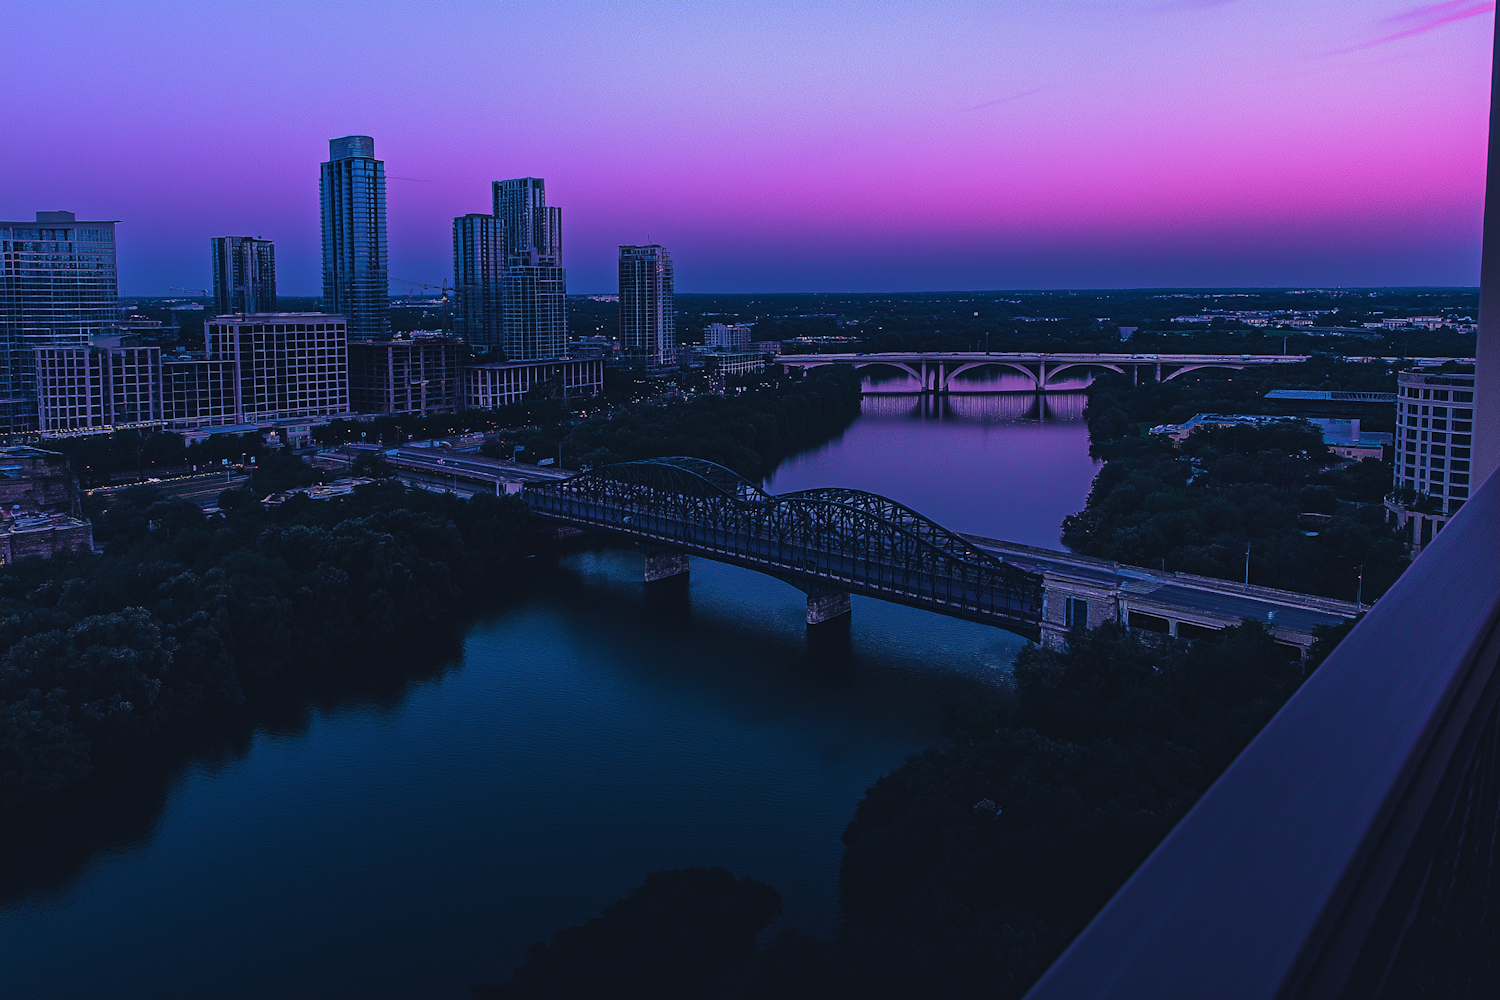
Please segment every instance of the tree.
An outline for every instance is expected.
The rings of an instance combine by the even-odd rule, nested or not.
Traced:
[[[535,943],[509,981],[499,986],[479,985],[472,990],[476,1000],[491,998],[594,997],[697,1000],[728,995],[752,958],[756,937],[783,909],[780,894],[768,885],[748,877],[738,879],[722,867],[651,872],[639,888],[586,923],[559,931],[550,943]]]

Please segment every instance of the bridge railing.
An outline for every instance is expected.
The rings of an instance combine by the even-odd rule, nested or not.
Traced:
[[[1027,995],[1033,1000],[1144,997],[1500,997],[1500,590],[1500,478],[1499,474],[1487,482],[1195,806]]]

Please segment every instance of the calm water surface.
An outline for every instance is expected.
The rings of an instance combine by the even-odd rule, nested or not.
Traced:
[[[849,634],[807,636],[802,593],[762,575],[695,559],[688,587],[642,588],[638,553],[603,545],[526,562],[477,619],[307,688],[279,690],[113,766],[67,800],[8,819],[0,837],[0,979],[5,997],[465,996],[469,983],[506,977],[530,942],[590,916],[660,868],[718,864],[776,885],[787,901],[782,924],[824,934],[835,925],[839,836],[867,785],[937,736],[940,708],[1003,674],[1023,640],[995,629],[856,597]],[[1061,516],[1081,506],[1093,473],[1077,397],[1051,400],[1044,416],[1031,396],[957,396],[935,409],[911,396],[868,397],[862,417],[835,443],[785,464],[767,485],[774,492],[834,484],[880,491],[958,529],[1054,545]]]

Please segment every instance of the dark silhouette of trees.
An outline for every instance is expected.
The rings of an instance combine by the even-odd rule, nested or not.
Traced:
[[[640,887],[584,924],[559,930],[550,943],[535,942],[509,981],[499,986],[479,985],[472,990],[476,1000],[581,997],[639,998],[643,1000],[698,1000],[729,996],[752,957],[757,935],[781,913],[782,901],[778,891],[752,878],[737,878],[722,867],[651,872]]]
[[[1090,389],[1087,413],[1093,454],[1106,459],[1083,510],[1065,519],[1062,540],[1075,551],[1126,563],[1228,579],[1243,579],[1248,545],[1251,583],[1351,600],[1359,594],[1366,602],[1384,593],[1409,563],[1399,535],[1386,525],[1382,499],[1391,488],[1391,465],[1375,458],[1345,465],[1326,448],[1317,429],[1303,422],[1198,429],[1178,447],[1144,433],[1151,424],[1186,420],[1196,412],[1260,412],[1265,382],[1242,389],[1242,372],[1183,384],[1150,383],[1134,388],[1118,375],[1099,379]],[[1288,384],[1344,385],[1362,390],[1390,379],[1385,367],[1317,361],[1281,370]],[[1328,520],[1301,518],[1303,514],[1327,515]]]
[[[225,516],[209,520],[193,502],[166,500],[153,486],[136,486],[113,498],[89,500],[96,541],[104,544],[104,554],[74,553],[47,560],[25,560],[0,571],[0,808],[71,786],[88,774],[94,760],[144,743],[167,725],[212,705],[242,701],[244,683],[287,670],[313,671],[364,646],[451,612],[456,603],[526,545],[526,514],[518,499],[479,494],[467,502],[385,482],[362,487],[343,500],[314,502],[300,495],[268,511],[247,490],[225,490],[219,501]],[[308,477],[312,471],[292,456],[272,456],[257,466],[257,490]]]

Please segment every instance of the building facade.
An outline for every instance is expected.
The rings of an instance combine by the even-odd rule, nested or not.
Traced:
[[[272,241],[245,236],[211,237],[212,280],[217,314],[276,312],[277,303],[274,245]]]
[[[659,245],[619,245],[618,278],[622,360],[631,366],[657,370],[675,367],[677,342],[676,338],[673,265],[670,253]]]
[[[35,349],[38,429],[43,437],[58,437],[160,427],[163,422],[160,348],[97,343],[87,346],[49,346]]]
[[[574,359],[537,362],[509,362],[474,365],[464,368],[464,406],[473,409],[490,409],[523,401],[532,390],[543,386],[545,395],[567,398],[595,396],[603,393],[603,359]]]
[[[322,164],[320,181],[324,310],[347,318],[349,335],[362,338],[388,337],[390,330],[385,174],[383,161],[374,158],[374,139],[368,136],[348,136],[330,140],[330,160]]]
[[[84,347],[94,338],[111,334],[119,313],[114,221],[77,221],[71,211],[42,211],[33,222],[0,222],[0,438],[37,431],[36,349],[61,346]]]
[[[740,352],[750,350],[751,338],[754,324],[734,324],[713,323],[706,325],[704,337],[705,346],[714,351],[729,352]]]
[[[182,430],[219,426],[267,426],[283,421],[333,417],[349,413],[347,326],[345,317],[319,313],[275,313],[214,317],[205,324],[206,351],[203,358],[173,359],[163,364],[164,418],[171,429]]]
[[[1438,373],[1416,370],[1397,373],[1396,430],[1393,493],[1387,501],[1388,520],[1404,531],[1414,555],[1418,553],[1465,503],[1476,484],[1470,480],[1475,404],[1475,376],[1471,373]]]
[[[500,227],[506,260],[502,289],[502,348],[509,361],[525,361],[558,358],[564,353],[567,341],[566,274],[562,264],[562,237],[561,208],[545,204],[545,184],[541,178],[523,178],[493,182],[493,214]]]
[[[470,214],[453,219],[453,247],[455,302],[454,328],[457,335],[476,350],[486,352],[501,350],[503,341],[503,290],[506,262],[506,248],[501,221],[492,215]]]
[[[459,408],[464,344],[460,339],[439,334],[416,333],[408,337],[395,337],[389,340],[352,340],[348,342],[350,409],[360,413],[417,413],[451,412]]]

